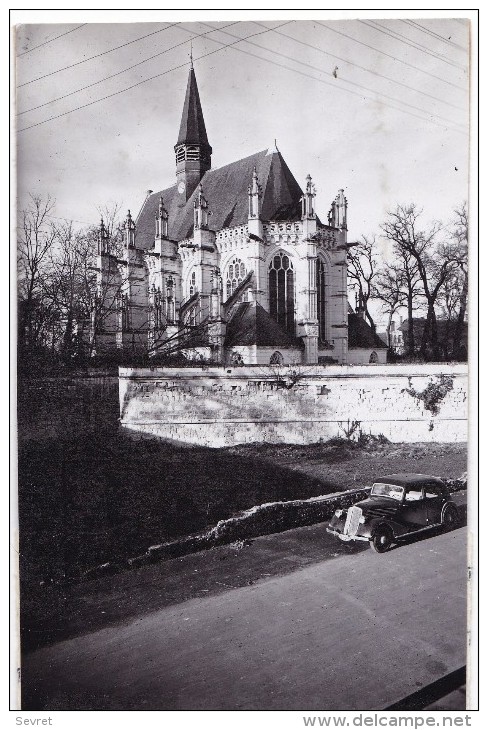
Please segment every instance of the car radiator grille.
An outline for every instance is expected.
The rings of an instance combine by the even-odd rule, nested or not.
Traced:
[[[348,509],[347,517],[344,528],[344,534],[351,536],[356,535],[362,515],[362,511],[360,507],[353,506]]]

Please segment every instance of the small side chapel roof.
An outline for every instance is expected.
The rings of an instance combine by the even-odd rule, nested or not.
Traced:
[[[215,231],[230,227],[247,224],[248,218],[248,188],[255,167],[263,193],[262,204],[262,220],[291,221],[299,220],[301,216],[300,199],[303,193],[279,151],[264,150],[250,156],[216,169],[206,172],[201,182],[210,213],[209,227]],[[178,241],[191,237],[193,233],[193,203],[197,191],[185,202],[177,191],[176,185],[148,196],[136,221],[136,247],[140,249],[148,249],[153,246],[155,233],[155,217],[161,195],[168,214],[169,235],[172,240]]]
[[[225,341],[225,347],[255,345],[260,346],[283,347],[294,347],[304,349],[303,341],[291,335],[279,325],[263,307],[256,302],[244,302],[238,306],[227,326]]]
[[[360,316],[353,312],[348,312],[348,346],[355,348],[365,348],[386,349],[387,345],[383,341],[373,330],[368,323]]]

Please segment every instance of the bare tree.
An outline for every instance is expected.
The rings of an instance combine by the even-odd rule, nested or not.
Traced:
[[[407,206],[398,206],[396,210],[390,213],[386,222],[382,225],[382,229],[388,239],[394,243],[395,252],[412,273],[413,277],[418,276],[426,308],[426,321],[423,330],[420,351],[423,357],[439,358],[439,350],[436,311],[436,304],[440,291],[446,280],[457,265],[455,248],[451,241],[440,241],[440,235],[444,229],[441,223],[435,222],[426,230],[419,229],[419,219],[421,212],[414,204]]]
[[[387,263],[380,270],[372,291],[373,298],[381,301],[382,309],[388,316],[387,332],[388,342],[388,347],[391,351],[392,346],[391,337],[391,327],[394,314],[406,303],[405,282],[404,272],[397,266]]]
[[[19,322],[19,346],[29,351],[45,345],[47,337],[46,331],[51,312],[44,298],[45,277],[48,269],[50,255],[53,249],[56,237],[56,232],[51,219],[51,214],[54,208],[54,201],[48,196],[44,199],[40,196],[31,196],[29,206],[21,212],[19,229],[17,258],[18,274]]]
[[[461,351],[463,328],[466,316],[468,299],[468,220],[467,205],[465,201],[459,209],[455,209],[455,215],[453,237],[455,252],[457,255],[457,288],[459,292],[459,306],[454,335],[454,343],[453,354],[455,359],[459,359]]]
[[[348,272],[348,287],[358,293],[360,303],[364,311],[365,316],[374,332],[376,327],[368,308],[368,304],[374,292],[374,284],[375,280],[378,275],[378,263],[376,253],[376,240],[374,236],[370,239],[363,235],[362,241],[349,244],[347,252]]]

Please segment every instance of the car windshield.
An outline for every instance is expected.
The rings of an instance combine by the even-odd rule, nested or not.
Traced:
[[[401,501],[403,496],[404,488],[400,486],[381,483],[374,483],[371,492],[371,496],[377,496],[388,497],[396,500]]]

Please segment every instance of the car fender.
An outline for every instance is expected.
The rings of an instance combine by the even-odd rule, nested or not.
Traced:
[[[402,523],[393,519],[386,519],[383,517],[372,518],[369,522],[370,528],[370,540],[374,535],[375,531],[380,527],[385,527],[391,531],[394,537],[401,537],[409,533],[408,528]]]
[[[390,530],[394,535],[394,529],[390,522],[386,521],[383,517],[372,518],[368,523],[369,525],[370,539],[374,537],[375,532],[380,528],[385,527]]]
[[[456,511],[456,513],[460,513],[457,506],[453,500],[447,500],[442,507],[441,512],[441,522],[443,521],[446,510],[450,507],[453,507]]]

